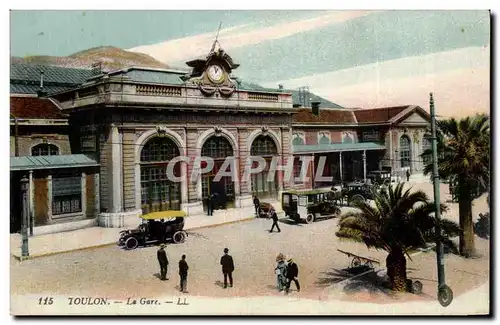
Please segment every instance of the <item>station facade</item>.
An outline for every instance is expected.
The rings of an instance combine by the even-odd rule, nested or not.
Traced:
[[[309,108],[294,104],[294,93],[281,89],[268,89],[245,83],[231,74],[238,66],[227,53],[220,49],[203,58],[187,62],[191,72],[132,67],[107,73],[85,73],[85,77],[78,84],[50,95],[50,100],[67,116],[67,136],[70,152],[58,152],[80,157],[86,164],[78,169],[82,176],[90,180],[95,191],[85,190],[92,198],[92,207],[85,210],[94,212],[93,217],[101,226],[122,227],[124,218],[155,211],[182,209],[189,214],[202,214],[206,209],[206,200],[215,193],[224,198],[225,208],[252,206],[253,193],[263,200],[279,200],[282,191],[294,188],[305,189],[329,186],[336,183],[366,178],[370,171],[386,168],[403,175],[408,168],[412,174],[420,174],[424,166],[419,154],[430,145],[428,132],[429,116],[421,107],[409,106],[369,109],[346,109],[323,103],[314,112]],[[277,158],[282,166],[292,162],[294,176],[298,176],[301,169],[301,157],[309,157],[313,162],[307,172],[308,180],[285,178],[283,172],[271,172],[271,162]],[[248,178],[243,177],[249,155],[264,157],[265,165],[263,171]],[[229,167],[234,176],[214,180],[218,170],[222,168],[227,157],[234,157],[234,164]],[[196,157],[211,157],[215,163],[210,173],[197,172],[196,168],[203,168],[204,162],[192,163]],[[180,178],[175,182],[167,177],[167,167],[171,161],[183,156],[191,160],[176,163],[173,173]],[[333,181],[315,182],[314,177],[318,171]],[[326,165],[318,167],[321,156],[326,158]],[[82,220],[69,216],[66,221]],[[88,170],[82,174],[82,167]]]

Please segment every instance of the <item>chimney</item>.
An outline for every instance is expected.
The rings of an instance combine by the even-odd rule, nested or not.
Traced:
[[[281,84],[278,85],[279,87],[280,92],[282,89],[283,91],[283,85]]]
[[[47,92],[44,89],[44,73],[42,70],[40,73],[40,88],[37,92],[38,97],[43,97],[47,96]]]
[[[319,105],[320,107],[320,102],[316,101],[317,102],[311,102],[312,112],[313,115],[319,116],[320,112]]]
[[[100,61],[96,61],[98,62],[95,62],[91,65],[92,75],[98,75],[102,74],[102,62]]]

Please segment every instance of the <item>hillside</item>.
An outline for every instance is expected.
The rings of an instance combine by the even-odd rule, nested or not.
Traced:
[[[90,68],[94,62],[101,61],[103,70],[108,71],[133,66],[137,66],[157,68],[168,68],[168,65],[162,63],[148,55],[140,53],[131,52],[110,46],[102,46],[78,52],[68,56],[30,56],[22,58],[18,57],[11,57],[12,62],[52,65],[64,67],[81,68]]]

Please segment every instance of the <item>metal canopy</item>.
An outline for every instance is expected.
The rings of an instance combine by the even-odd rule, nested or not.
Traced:
[[[338,152],[351,151],[374,150],[385,150],[386,147],[377,143],[371,142],[361,142],[357,143],[344,143],[328,144],[306,145],[293,145],[293,153],[317,153]]]
[[[96,160],[90,156],[83,154],[74,154],[70,155],[41,156],[32,156],[10,157],[10,171],[33,170],[48,169],[67,168],[86,167],[99,166]]]

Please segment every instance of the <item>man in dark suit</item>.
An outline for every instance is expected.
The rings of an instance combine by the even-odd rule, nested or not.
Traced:
[[[187,255],[183,254],[180,261],[179,260],[179,265],[180,285],[180,292],[186,292],[187,288],[187,279],[188,271],[189,267],[186,261],[186,256]]]
[[[169,263],[166,253],[165,249],[165,244],[161,244],[160,248],[157,252],[157,255],[158,261],[160,265],[160,279],[163,280],[168,280],[168,278],[166,278],[168,265]]]
[[[229,277],[230,288],[231,287],[233,287],[233,283],[232,272],[235,270],[233,258],[227,253],[229,252],[228,248],[224,248],[224,254],[221,258],[220,263],[222,266],[222,270],[224,278],[224,288],[227,288],[227,278]]]
[[[287,294],[288,293],[291,285],[291,283],[293,280],[297,288],[297,291],[300,292],[300,285],[298,279],[298,267],[297,265],[292,258],[293,257],[289,257],[288,262],[286,274],[287,281],[285,290]]]
[[[261,216],[259,215],[260,209],[260,201],[256,195],[254,195],[253,203],[255,208],[256,217],[257,217]]]
[[[269,232],[273,232],[275,225],[278,231],[278,232],[282,232],[281,231],[278,224],[278,217],[276,211],[272,207],[270,212],[273,222],[271,230],[269,230]]]

